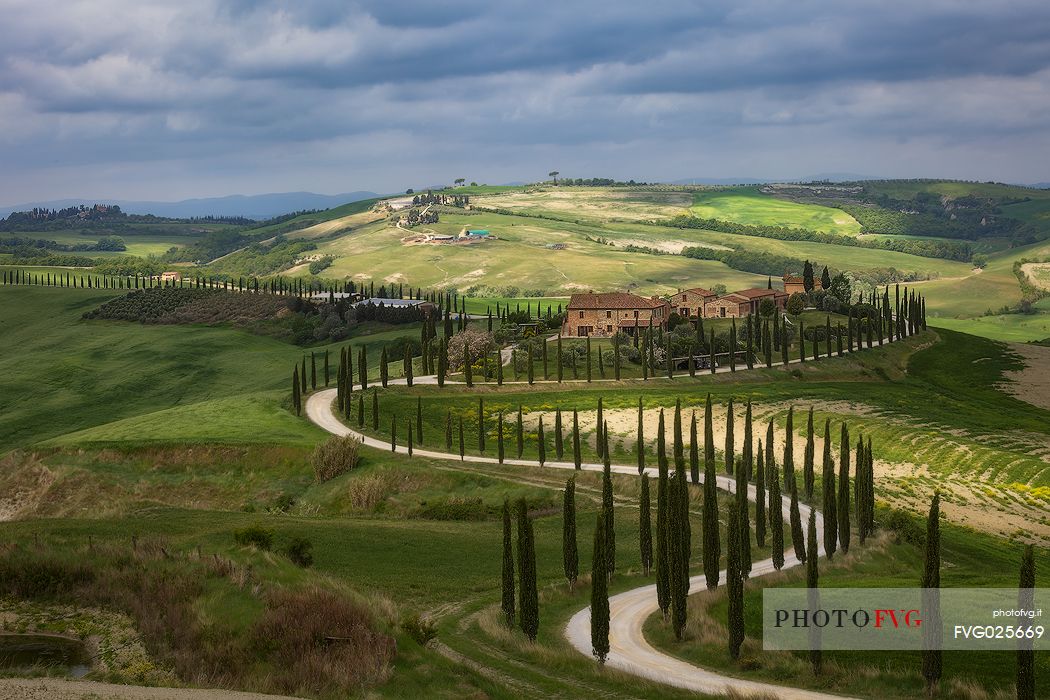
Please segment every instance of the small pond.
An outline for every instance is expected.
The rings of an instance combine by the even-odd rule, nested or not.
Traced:
[[[23,634],[0,632],[0,670],[10,673],[16,672],[45,671],[49,673],[60,673],[77,678],[84,677],[91,669],[91,659],[83,642],[75,638],[52,634],[32,633]]]

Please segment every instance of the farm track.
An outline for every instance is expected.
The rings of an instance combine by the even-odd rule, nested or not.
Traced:
[[[748,696],[759,695],[786,700],[830,700],[840,696],[736,678],[695,666],[656,649],[644,638],[643,629],[646,620],[658,610],[654,583],[610,597],[610,650],[606,665],[647,680],[701,693],[716,695],[735,694]],[[390,451],[390,443],[357,432],[341,422],[332,409],[337,390],[327,389],[309,395],[306,405],[306,415],[315,424],[333,435],[353,436],[367,446]],[[584,656],[591,656],[590,627],[590,608],[585,608],[572,616],[565,629],[565,635],[572,646]],[[414,449],[415,456],[446,460],[498,465],[499,459],[475,455],[460,456],[437,451]],[[547,462],[543,464],[529,460],[505,459],[503,465],[540,467],[573,471],[574,465],[568,462]],[[775,571],[771,558],[752,563],[752,579]],[[718,487],[730,493],[736,492],[734,477],[719,475],[717,479]],[[638,475],[636,466],[615,465],[610,469],[617,474]],[[690,590],[702,590],[707,583],[702,575],[690,578]],[[784,569],[800,564],[792,552],[785,551]],[[816,511],[817,541],[823,542],[823,517]],[[799,507],[803,521],[808,520],[811,508],[801,503]],[[602,471],[602,464],[582,464],[582,470]],[[753,502],[756,496],[755,486],[748,485],[748,498]],[[785,497],[783,511],[790,514],[790,501]],[[397,446],[395,452],[407,455],[407,447]],[[655,471],[647,467],[646,474],[655,477]],[[725,571],[720,573],[720,582],[725,580]],[[819,554],[825,553],[821,544]]]

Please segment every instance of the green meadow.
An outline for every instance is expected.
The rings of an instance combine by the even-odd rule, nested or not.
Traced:
[[[689,213],[701,218],[726,220],[744,224],[782,226],[849,235],[859,234],[862,226],[851,216],[840,209],[813,204],[800,203],[776,198],[761,192],[756,188],[738,188],[734,189],[715,190],[696,193]]]

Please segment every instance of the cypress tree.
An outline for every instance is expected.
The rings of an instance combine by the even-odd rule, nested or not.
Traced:
[[[406,382],[409,387],[413,386],[414,381],[413,366],[413,358],[411,348],[410,346],[406,344],[404,352],[403,363],[403,373],[406,379]]]
[[[796,557],[801,562],[805,563],[807,554],[804,539],[804,534],[802,525],[800,515],[797,491],[797,485],[793,482],[790,486],[791,490],[790,517],[791,538]]]
[[[690,430],[690,481],[694,484],[699,484],[699,451],[696,416],[694,410],[691,415]]]
[[[621,364],[619,348],[620,348],[620,337],[618,332],[613,338],[613,359],[614,377],[618,382],[621,378]]]
[[[450,410],[447,410],[446,414],[445,429],[445,446],[446,452],[451,452],[453,441],[453,424]]]
[[[921,654],[921,668],[923,677],[926,681],[928,694],[933,695],[942,674],[942,652],[939,646],[940,636],[939,593],[936,589],[940,589],[940,547],[939,524],[939,493],[936,493],[932,501],[927,523],[924,570],[921,585],[924,590],[922,604],[924,615],[924,624],[923,647]]]
[[[462,416],[460,416],[458,422],[458,434],[459,454],[461,458],[461,462],[465,457],[464,425]]]
[[[554,442],[555,452],[557,461],[561,461],[563,457],[563,430],[561,410],[558,408],[555,413]]]
[[[541,344],[541,357],[543,369],[543,377],[545,381],[549,380],[549,371],[548,352],[546,339]]]
[[[781,350],[781,360],[783,365],[789,365],[789,353],[786,315],[781,318],[780,344]]]
[[[645,453],[644,430],[644,418],[642,402],[642,398],[639,396],[638,404],[637,427],[636,450],[638,473],[643,475],[645,467]]]
[[[608,593],[608,574],[604,553],[608,547],[603,516],[598,514],[595,531],[592,561],[591,584],[591,631],[592,653],[601,665],[605,663],[610,648],[609,636],[610,615]]]
[[[534,384],[534,363],[532,346],[530,344],[527,348],[527,381],[529,385]]]
[[[483,398],[479,396],[478,400],[477,413],[476,417],[478,434],[478,448],[480,453],[484,453],[486,448],[485,441],[486,427],[485,427]]]
[[[815,483],[815,441],[813,417],[813,407],[811,406],[808,413],[807,428],[807,435],[804,453],[804,486],[806,497],[811,499],[813,495]]]
[[[653,565],[653,555],[651,521],[651,502],[649,480],[643,473],[640,477],[640,509],[639,522],[640,552],[643,575],[649,576]]]
[[[302,357],[302,361],[300,373],[300,390],[301,394],[306,394],[308,390],[307,376],[306,371],[306,359],[305,354]]]
[[[545,464],[546,456],[546,451],[545,438],[542,413],[539,418],[537,438],[538,442],[538,461],[541,466]]]
[[[705,414],[705,450],[702,518],[703,538],[703,561],[707,587],[712,590],[718,586],[720,574],[719,565],[720,553],[720,545],[718,521],[718,510],[713,437],[711,397],[708,393]]]
[[[784,489],[790,493],[791,485],[795,480],[793,457],[793,444],[794,440],[793,419],[793,406],[790,405],[786,421],[785,438],[783,452],[783,460],[784,478],[783,485]]]
[[[448,368],[448,358],[447,337],[444,337],[439,344],[437,375],[437,379],[439,387],[444,387],[446,376]]]
[[[381,383],[384,388],[388,386],[388,363],[389,361],[386,347],[384,346],[381,351],[380,364],[380,377]]]
[[[516,431],[516,436],[517,458],[521,459],[524,448],[524,435],[522,409],[522,407],[519,403],[519,407],[517,412]]]
[[[657,596],[659,606],[666,620],[671,604],[670,554],[668,550],[668,528],[670,527],[668,469],[663,436],[664,430],[663,411],[661,408],[657,441],[658,474],[656,539],[655,543],[656,553],[655,559],[657,579]]]
[[[501,353],[497,353],[497,385],[502,386],[504,378],[503,364],[502,357]]]
[[[298,374],[298,366],[297,364],[293,370],[292,381],[292,404],[297,416],[301,414],[301,405]]]
[[[745,481],[751,480],[753,476],[754,462],[753,447],[752,405],[749,398],[746,405],[745,419],[744,440],[742,455],[744,475]]]
[[[735,446],[734,425],[735,421],[734,410],[734,402],[733,397],[729,397],[726,421],[726,429],[724,455],[725,473],[732,475],[735,462]]]
[[[726,575],[727,597],[728,604],[727,623],[729,651],[731,658],[735,660],[739,658],[740,649],[744,639],[743,581],[741,573],[741,529],[739,525],[739,503],[735,503],[730,510],[728,522],[728,542]]]
[[[839,463],[837,517],[838,533],[838,543],[843,553],[848,552],[850,543],[850,452],[849,435],[847,425],[843,422],[840,433],[840,459]]]
[[[730,372],[736,372],[736,360],[737,340],[735,318],[732,320],[729,337],[729,354]]]
[[[581,445],[578,418],[578,413],[575,408],[573,411],[573,436],[572,440],[573,446],[573,452],[574,468],[581,471],[582,465]]]
[[[365,422],[364,397],[364,392],[358,393],[358,427],[363,429]]]
[[[601,347],[599,347],[597,355],[598,361],[598,365],[599,375],[602,379],[606,379],[605,364],[603,359],[604,353]]]
[[[499,463],[503,464],[505,457],[504,434],[504,423],[502,410],[498,414],[497,437],[497,454]]]
[[[665,361],[668,380],[674,378],[673,369],[671,337],[669,332],[666,336]]]
[[[535,641],[538,632],[539,618],[535,552],[532,522],[528,514],[525,500],[521,499],[518,503],[518,568],[520,599],[519,606],[519,625],[522,631],[530,641]]]
[[[579,569],[576,528],[575,485],[575,476],[567,479],[563,500],[563,568],[570,590],[574,587],[578,577]]]
[[[463,367],[464,379],[467,386],[472,388],[473,382],[473,366],[472,368],[473,359],[470,354],[467,342],[464,343]],[[530,351],[530,361],[531,359],[531,349]]]
[[[407,421],[407,450],[410,457],[413,455],[413,425],[411,421]]]
[[[765,547],[766,524],[767,522],[766,509],[765,466],[762,441],[759,439],[755,475],[756,496],[755,503],[755,534],[757,547]]]
[[[311,390],[316,391],[317,387],[316,355],[317,354],[311,350],[310,359],[310,382]]]
[[[809,514],[808,529],[808,543],[807,548],[811,555],[806,562],[807,587],[809,592],[810,607],[815,610],[818,606],[819,598],[817,591],[819,583],[818,558],[816,554],[818,546],[817,541],[816,514],[812,509]],[[819,628],[813,627],[811,631],[810,641],[812,642],[809,654],[814,675],[820,675],[822,662],[822,654],[819,642]]]
[[[775,465],[770,468],[769,491],[769,518],[771,542],[771,556],[775,570],[779,571],[784,564],[783,500],[781,496],[779,473]]]
[[[397,441],[396,426],[397,423],[396,416],[391,416],[391,422],[390,443],[392,452],[396,452],[396,445]]]
[[[612,481],[611,480],[611,467],[609,455],[607,431],[603,431],[605,445],[603,463],[603,495],[602,506],[605,530],[607,570],[610,580],[616,568],[615,551],[615,538]]]
[[[801,318],[799,318],[799,331],[798,335],[799,349],[799,356],[800,362],[806,362],[806,355],[804,331],[804,324]]]
[[[716,373],[716,360],[715,337],[714,327],[710,331],[709,354],[709,361],[710,373],[712,374]]]
[[[1016,659],[1016,695],[1018,700],[1035,700],[1035,662],[1033,646],[1031,640],[1019,640]],[[1033,546],[1029,543],[1024,549],[1020,570],[1018,609],[1032,609],[1034,605],[1035,569]],[[1026,621],[1025,626],[1030,627],[1032,622]]]
[[[824,522],[823,537],[826,556],[830,559],[836,551],[837,547],[838,524],[837,517],[837,492],[835,482],[835,466],[831,456],[830,421],[826,419],[824,441],[822,481],[822,497]]]
[[[359,355],[358,359],[359,367],[359,373],[362,391],[363,390],[367,389],[367,380],[368,374],[366,346],[361,346],[359,350]]]
[[[330,366],[329,349],[326,348],[324,355],[324,381],[325,387],[328,387],[330,383]]]

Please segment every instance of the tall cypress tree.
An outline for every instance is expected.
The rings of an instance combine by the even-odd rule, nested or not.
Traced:
[[[591,585],[591,631],[592,653],[600,664],[604,664],[610,649],[609,636],[610,615],[608,593],[608,574],[604,553],[608,548],[604,519],[599,513],[596,524],[592,560]]]
[[[817,590],[819,586],[818,558],[815,554],[818,550],[816,520],[816,511],[810,510],[808,525],[808,539],[807,548],[811,555],[806,562],[807,587],[809,591],[809,598],[814,613],[819,601]],[[814,675],[820,675],[822,662],[822,654],[819,642],[819,628],[813,627],[810,632],[811,638],[810,659]]]
[[[800,515],[796,483],[791,483],[791,490],[790,515],[789,513],[791,536],[792,542],[796,557],[801,562],[805,563],[807,553],[804,538],[804,533]]]
[[[786,421],[785,436],[783,452],[783,464],[784,474],[783,487],[789,494],[791,489],[791,485],[795,480],[793,456],[794,439],[793,420],[793,406],[790,405]]]
[[[586,372],[586,382],[592,382],[592,352],[590,335],[586,337],[586,361],[587,365]]]
[[[727,597],[728,604],[727,623],[729,652],[732,659],[738,659],[744,636],[743,581],[741,573],[741,529],[739,525],[739,504],[735,502],[730,511],[728,522],[728,542],[726,575]]]
[[[306,359],[305,354],[302,357],[300,373],[300,392],[303,394],[307,393],[308,389],[308,383],[306,371]]]
[[[651,571],[653,564],[652,531],[651,526],[651,501],[648,475],[642,474],[640,478],[640,496],[639,503],[640,507],[639,526],[640,553],[643,575],[648,576]]]
[[[358,394],[358,427],[363,428],[365,424],[364,394],[363,391]]]
[[[756,489],[755,510],[755,535],[757,547],[765,547],[766,525],[767,521],[766,508],[765,466],[762,441],[759,439],[757,454],[757,462],[755,470],[755,485]]]
[[[721,553],[719,535],[715,464],[712,419],[712,405],[710,393],[706,399],[705,421],[705,449],[702,520],[703,536],[703,562],[707,588],[713,589],[718,586],[720,574],[719,562]]]
[[[748,578],[751,568],[750,527],[750,522],[747,497],[748,489],[745,464],[736,465],[735,475],[736,479],[734,494],[737,508],[738,526],[740,530],[740,538],[739,543],[740,551],[739,570],[742,578]]]
[[[486,430],[484,415],[484,408],[483,397],[479,396],[478,401],[476,421],[477,422],[478,440],[478,448],[480,453],[484,453],[486,446],[485,444]]]
[[[813,417],[813,407],[811,406],[808,413],[806,443],[804,453],[804,462],[803,477],[805,494],[807,499],[812,499],[815,483],[815,441]]]
[[[658,470],[656,539],[655,544],[656,554],[655,558],[657,579],[657,592],[658,604],[666,620],[671,604],[670,552],[668,550],[668,528],[670,527],[668,469],[663,437],[664,429],[663,410],[661,409],[659,421],[657,444]]]
[[[579,569],[576,528],[575,485],[575,476],[567,479],[563,500],[563,570],[570,588],[574,587],[578,577]]]
[[[744,436],[744,442],[742,450],[742,465],[745,481],[750,481],[753,477],[754,462],[753,449],[752,403],[748,399],[746,406]]]
[[[296,365],[292,377],[292,404],[297,416],[301,414],[300,384],[298,374],[298,365]]]
[[[541,466],[546,462],[546,452],[545,437],[542,414],[541,414],[538,421],[538,430],[537,434],[538,450],[538,461]]]
[[[1018,700],[1035,700],[1035,660],[1032,640],[1019,640],[1016,658],[1016,695]],[[1019,609],[1032,609],[1034,605],[1035,569],[1033,545],[1029,544],[1024,547],[1020,571],[1019,588]],[[1030,627],[1032,622],[1028,621],[1025,627]]]
[[[824,436],[823,464],[822,475],[822,496],[824,524],[823,535],[824,546],[826,555],[829,559],[833,556],[837,549],[838,524],[837,515],[837,493],[835,481],[835,466],[831,456],[830,420],[826,420]]]
[[[581,444],[578,417],[578,412],[574,407],[573,414],[573,434],[572,441],[574,466],[576,470],[581,470],[582,466]]]
[[[939,603],[940,573],[939,495],[937,492],[932,501],[927,523],[924,570],[921,585],[924,590],[922,605],[924,614],[924,621],[929,623],[924,625],[923,646],[921,653],[921,670],[927,685],[927,693],[933,695],[942,674],[942,653],[939,643],[940,624]]]
[[[498,414],[497,433],[497,456],[499,464],[503,464],[505,457],[504,430],[504,422],[503,413],[501,410]]]
[[[733,471],[735,462],[735,446],[734,425],[735,421],[734,412],[734,401],[732,395],[728,402],[726,421],[726,429],[724,455],[725,473],[730,475],[734,473]]]
[[[505,500],[503,506],[503,553],[502,564],[501,609],[506,627],[513,627],[515,618],[515,580],[514,563],[511,538],[511,517],[509,501]]]
[[[596,450],[599,457],[603,456],[605,441],[603,437],[603,432],[605,424],[603,406],[603,399],[599,395],[597,407],[596,430],[597,434],[596,439]]]
[[[530,641],[535,641],[538,631],[539,621],[538,596],[534,539],[532,521],[528,514],[525,499],[518,501],[518,568],[520,599],[519,606],[519,627]]]
[[[423,417],[421,397],[417,397],[416,408],[416,429],[418,444],[423,445],[424,441],[423,426]]]
[[[397,436],[396,429],[397,421],[396,416],[391,415],[391,422],[390,443],[392,452],[396,452]]]
[[[779,473],[775,465],[770,468],[769,491],[769,518],[771,541],[771,556],[775,570],[779,571],[784,564],[783,500],[781,496]]]
[[[450,409],[446,411],[445,431],[445,446],[446,452],[451,452],[453,444],[453,423]]]
[[[562,341],[562,337],[559,331],[556,343],[556,358],[557,380],[560,384],[563,380],[563,364]]]
[[[326,348],[324,354],[324,361],[323,365],[324,369],[324,383],[325,387],[328,387],[330,383],[330,360],[329,349]]]
[[[690,481],[694,484],[699,484],[699,466],[700,460],[696,417],[695,410],[691,413],[690,430]]]
[[[386,347],[384,346],[381,351],[380,364],[380,377],[381,383],[384,388],[388,386],[388,365],[389,361]]]
[[[837,487],[838,491],[837,507],[836,511],[838,530],[838,543],[843,553],[848,552],[850,543],[850,452],[849,435],[847,425],[843,422],[840,433],[840,452],[839,471]]]

